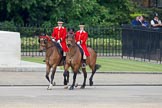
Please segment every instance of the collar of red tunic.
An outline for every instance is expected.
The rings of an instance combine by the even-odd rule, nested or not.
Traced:
[[[60,29],[65,27],[61,26],[63,27],[61,27],[57,26],[56,28]]]
[[[85,31],[83,30],[79,30],[80,33],[85,33]]]

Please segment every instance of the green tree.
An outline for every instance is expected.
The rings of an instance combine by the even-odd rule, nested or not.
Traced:
[[[98,4],[99,2],[100,6],[104,6],[107,10],[107,15],[105,15],[104,21],[107,22],[109,22],[109,24],[116,25],[117,25],[125,23],[129,23],[130,21],[130,13],[134,11],[135,11],[133,2],[130,0],[98,0]]]
[[[76,26],[78,25],[80,21],[84,22],[88,25],[118,25],[120,24],[129,22],[130,18],[130,12],[134,10],[133,7],[133,3],[129,0],[1,0],[0,3],[0,13],[1,15],[0,20],[1,22],[6,21],[13,21],[14,23],[21,24],[37,24],[42,25],[46,27],[54,26],[55,25],[58,18],[62,17],[65,21],[67,26],[71,25]]]

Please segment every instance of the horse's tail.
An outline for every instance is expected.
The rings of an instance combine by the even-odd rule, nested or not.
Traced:
[[[98,70],[101,66],[102,65],[96,64],[95,66],[95,70]]]

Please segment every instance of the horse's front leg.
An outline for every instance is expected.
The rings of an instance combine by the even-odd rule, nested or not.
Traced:
[[[63,74],[64,78],[64,85],[67,85],[69,81],[69,71],[67,71],[65,70]]]
[[[49,82],[50,82],[49,75],[51,67],[48,65],[46,67],[46,75],[45,76],[48,81]]]
[[[83,86],[82,84],[81,89],[84,89],[86,85],[87,74],[86,69],[87,68],[82,68],[83,73],[84,77]]]
[[[67,85],[69,81],[69,70],[68,72],[69,65],[67,63],[64,68],[64,74],[63,72],[64,79],[64,83],[65,87],[63,88],[67,89],[69,87]]]
[[[50,83],[49,75],[51,67],[52,66],[48,65],[46,67],[46,75],[45,76],[49,83]],[[48,86],[47,90],[49,88]]]
[[[73,90],[75,85],[76,79],[76,78],[78,71],[74,71],[73,80],[73,82],[69,89],[69,90]]]
[[[56,71],[56,67],[58,66],[53,66],[51,77],[50,86],[49,84],[48,90],[51,90],[53,85],[54,85],[53,80],[54,80],[54,76]]]
[[[70,74],[69,76],[69,71],[67,71],[67,83],[69,83],[69,78]]]

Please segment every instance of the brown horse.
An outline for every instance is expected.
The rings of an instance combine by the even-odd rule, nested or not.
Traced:
[[[66,77],[69,77],[66,75],[70,74],[68,72],[68,68],[71,67],[74,74],[73,77],[73,82],[69,89],[71,90],[74,89],[76,78],[78,72],[80,67],[81,67],[82,61],[82,56],[79,46],[75,43],[74,34],[72,33],[68,33],[67,35],[66,42],[67,40],[67,45],[69,49],[69,52],[67,52],[66,62],[65,66],[64,77],[64,81],[67,81]],[[96,64],[97,55],[96,53],[92,48],[88,47],[88,52],[89,50],[90,55],[86,60],[86,64],[91,68],[92,72],[91,77],[90,75],[89,82],[90,86],[94,85],[93,84],[93,77],[96,71],[96,70],[100,68],[100,67],[101,66]],[[85,88],[86,84],[86,80],[87,76],[86,68],[82,68],[83,73],[84,77],[84,80],[82,86],[81,84],[81,89]]]
[[[57,66],[63,66],[64,63],[63,62],[61,51],[58,49],[60,49],[58,45],[58,43],[54,42],[47,36],[40,36],[39,39],[40,47],[40,51],[46,50],[46,57],[45,55],[46,59],[46,74],[45,76],[49,83],[50,83],[47,89],[49,89],[49,90],[53,88],[51,87],[55,84],[53,82],[55,73],[56,71]],[[64,85],[68,85],[67,84],[69,81],[69,74],[67,74],[67,78],[66,83],[64,80]],[[51,81],[49,77],[49,76],[51,68],[52,68]]]

